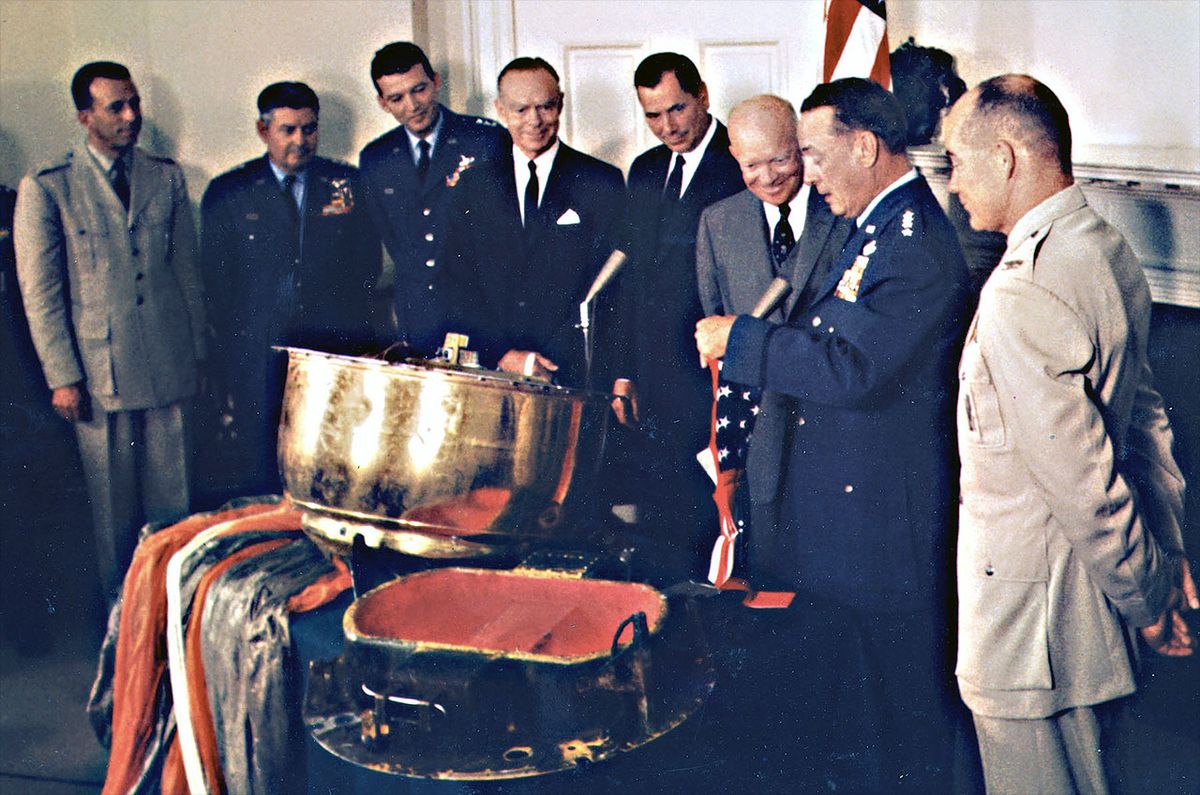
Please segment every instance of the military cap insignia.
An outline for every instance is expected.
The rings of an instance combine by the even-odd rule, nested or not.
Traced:
[[[901,220],[901,234],[907,237],[911,237],[913,233],[914,213],[912,209],[906,209],[903,214]]]
[[[873,239],[867,241],[860,254],[855,259],[851,266],[844,271],[835,290],[835,295],[840,299],[851,302],[856,302],[862,279],[870,261],[870,257],[877,249],[877,243]]]
[[[330,179],[331,194],[329,202],[321,210],[322,216],[349,214],[354,208],[354,199],[349,179]]]
[[[457,185],[463,173],[473,165],[476,159],[475,157],[463,154],[461,155],[458,163],[454,171],[446,177],[446,187],[453,187]]]

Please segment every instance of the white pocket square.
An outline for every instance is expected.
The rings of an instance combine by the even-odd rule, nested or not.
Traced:
[[[576,210],[571,209],[567,209],[556,221],[556,225],[576,225],[582,222]]]

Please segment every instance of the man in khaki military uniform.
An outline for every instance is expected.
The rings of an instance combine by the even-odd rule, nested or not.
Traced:
[[[142,522],[170,519],[189,508],[189,461],[185,441],[183,404],[197,389],[197,361],[204,356],[204,322],[193,218],[181,168],[171,160],[146,153],[135,146],[141,126],[140,97],[126,67],[107,61],[81,66],[72,82],[72,93],[87,140],[72,151],[26,176],[19,187],[14,226],[18,276],[30,329],[57,412],[75,426],[92,506],[98,547],[98,566],[106,598],[115,601]]]
[[[946,141],[954,171],[948,189],[960,196],[974,228],[1007,233],[1008,248],[986,285],[962,355],[957,413],[962,499],[958,548],[959,646],[956,674],[962,696],[974,716],[989,793],[1105,792],[1120,779],[1115,734],[1124,718],[1121,698],[1135,691],[1134,656],[1138,635],[1160,654],[1190,655],[1192,638],[1178,611],[1200,606],[1184,554],[1180,529],[1184,483],[1171,454],[1172,435],[1161,398],[1153,388],[1146,347],[1152,299],[1139,263],[1121,235],[1092,210],[1072,178],[1068,114],[1050,89],[1028,76],[1006,75],[986,81],[960,99],[948,119]]]

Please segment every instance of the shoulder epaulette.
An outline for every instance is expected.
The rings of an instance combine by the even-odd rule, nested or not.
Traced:
[[[474,117],[474,123],[478,125],[489,127],[500,127],[499,123],[492,119],[481,117]]]
[[[148,159],[168,165],[175,165],[176,161],[169,157],[154,154],[146,153]]]
[[[37,176],[43,176],[70,167],[73,160],[73,152],[67,151],[61,160],[53,161],[48,164],[39,167],[35,172]]]

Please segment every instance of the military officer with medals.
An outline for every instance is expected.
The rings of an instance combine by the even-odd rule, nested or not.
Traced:
[[[319,136],[319,98],[304,82],[281,82],[266,86],[258,96],[256,130],[267,152],[213,179],[202,200],[204,268],[210,285],[209,308],[215,332],[211,371],[230,426],[225,429],[232,442],[223,453],[222,468],[238,470],[228,485],[243,493],[278,491],[275,439],[282,396],[283,359],[271,351],[272,345],[294,345],[344,353],[360,353],[372,343],[371,298],[380,270],[382,247],[358,199],[358,171],[350,166],[317,156]]]
[[[445,300],[435,286],[438,271],[444,264],[446,219],[450,200],[465,172],[493,158],[509,142],[503,129],[492,120],[454,113],[436,100],[443,81],[421,49],[411,42],[396,42],[379,49],[371,62],[371,75],[380,108],[395,118],[399,126],[368,144],[360,153],[364,203],[394,265],[395,315],[398,337],[423,353],[432,353],[441,343],[445,331]]]
[[[785,712],[779,734],[787,739],[768,753],[806,756],[807,770],[775,757],[773,770],[833,782],[846,791],[944,791],[948,788],[950,704],[945,583],[948,565],[947,537],[955,506],[952,408],[954,369],[968,288],[966,267],[953,230],[927,184],[907,162],[904,115],[895,97],[873,82],[852,78],[818,86],[801,106],[800,133],[805,181],[823,195],[833,213],[854,220],[855,230],[807,308],[782,326],[743,315],[706,317],[697,324],[696,339],[702,356],[724,359],[724,377],[791,397],[795,405],[783,468],[775,554],[749,574],[797,592],[793,605],[779,617],[774,646],[763,653],[777,680],[798,677],[780,709]]]

